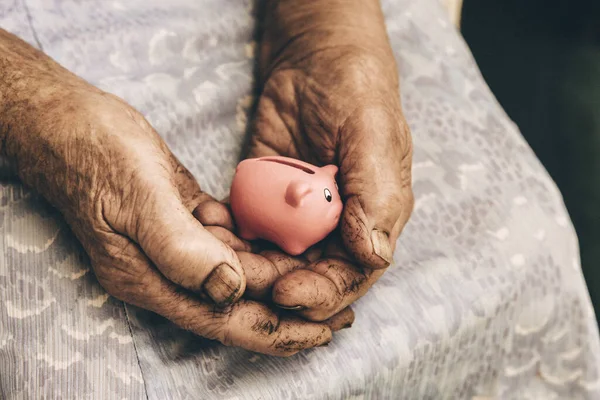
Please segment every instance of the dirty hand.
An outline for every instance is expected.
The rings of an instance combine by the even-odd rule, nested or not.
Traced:
[[[286,308],[298,310],[301,315],[312,320],[323,320],[340,311],[365,293],[391,263],[395,244],[412,211],[411,168],[412,147],[410,134],[401,109],[397,68],[388,40],[378,0],[322,1],[297,2],[286,0],[270,0],[264,11],[264,29],[258,54],[262,89],[257,107],[248,157],[280,155],[298,158],[317,165],[335,164],[339,167],[338,182],[344,205],[339,230],[331,235],[321,254],[314,251],[302,260],[289,264],[293,270],[274,283],[272,295],[274,302]]]
[[[277,314],[261,303],[239,299],[246,286],[245,274],[236,251],[249,250],[249,245],[232,234],[233,223],[227,207],[203,193],[191,174],[181,165],[143,116],[119,98],[101,91],[68,72],[43,54],[0,29],[0,77],[11,77],[0,81],[0,151],[10,159],[22,180],[49,200],[63,215],[89,256],[98,281],[111,296],[162,315],[180,326],[197,334],[227,344],[273,355],[289,355],[303,349],[324,344],[331,340],[332,331],[351,322],[353,315],[349,309],[326,323],[313,323],[282,313]]]

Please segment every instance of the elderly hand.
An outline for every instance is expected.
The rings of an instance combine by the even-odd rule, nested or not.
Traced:
[[[280,155],[298,158],[317,165],[334,164],[339,166],[338,180],[345,205],[339,229],[324,246],[323,253],[313,249],[304,264],[292,263],[288,270],[269,275],[271,282],[278,279],[273,288],[272,300],[283,307],[298,310],[304,317],[314,320],[323,320],[340,311],[365,293],[391,263],[395,244],[412,210],[411,169],[412,144],[410,134],[401,109],[397,68],[389,45],[378,0],[322,1],[297,2],[286,0],[272,0],[267,2],[259,62],[263,87],[258,103],[253,134],[250,144],[249,157]],[[280,274],[295,269],[280,278]]]
[[[90,258],[93,269],[101,285],[116,298],[157,313],[196,334],[228,344],[273,355],[289,355],[303,349],[324,344],[331,340],[332,331],[350,323],[354,317],[349,309],[326,323],[308,322],[280,311],[274,312],[261,303],[239,299],[246,286],[245,274],[236,250],[250,263],[265,262],[272,268],[275,264],[262,257],[258,260],[251,254],[249,245],[232,234],[233,223],[227,208],[204,193],[188,171],[180,164],[159,136],[139,113],[120,99],[97,89],[66,71],[44,55],[8,33],[0,30],[0,77],[11,79],[0,79],[0,148],[15,165],[22,180],[44,196],[61,211]]]

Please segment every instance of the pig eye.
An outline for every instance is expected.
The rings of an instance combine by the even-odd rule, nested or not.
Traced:
[[[332,195],[329,189],[325,188],[324,190],[324,194],[327,201],[330,202],[332,201]]]

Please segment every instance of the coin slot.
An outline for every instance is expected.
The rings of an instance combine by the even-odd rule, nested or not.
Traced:
[[[277,163],[295,168],[301,170],[306,173],[309,174],[315,174],[315,172],[307,167],[299,163],[295,163],[291,161],[278,159],[274,158],[261,158],[260,161],[271,162]]]

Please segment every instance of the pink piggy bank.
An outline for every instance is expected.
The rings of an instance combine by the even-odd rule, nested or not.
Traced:
[[[302,254],[307,248],[323,239],[337,226],[343,206],[335,179],[338,168],[332,164],[320,168],[292,158],[274,156],[243,160],[237,167],[230,193],[231,208],[241,237],[248,240],[265,239],[274,243],[290,255]]]

